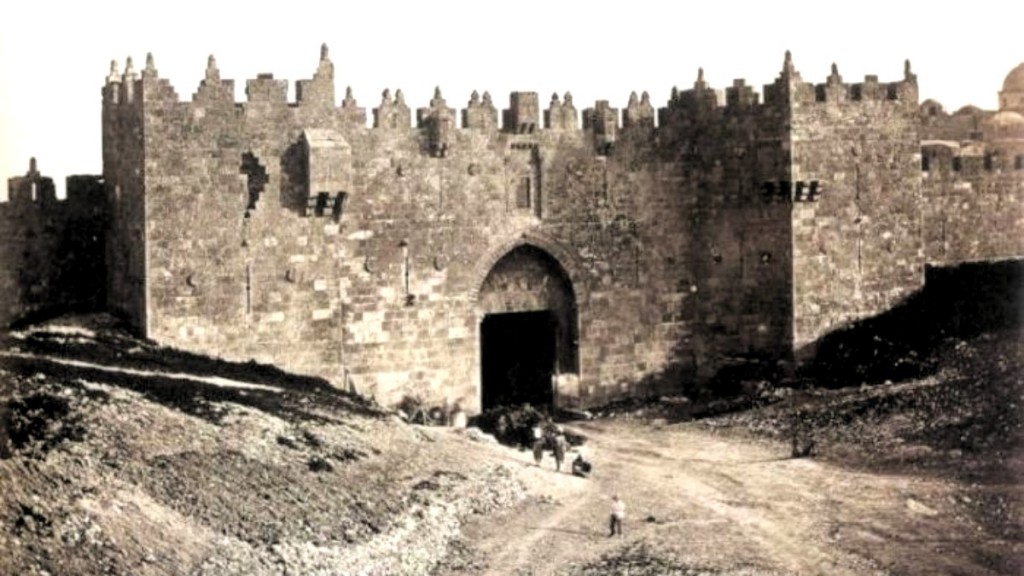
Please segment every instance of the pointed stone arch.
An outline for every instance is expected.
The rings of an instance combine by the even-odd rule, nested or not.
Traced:
[[[470,276],[469,300],[473,302],[479,301],[479,294],[485,280],[497,263],[516,248],[527,245],[533,246],[545,252],[561,267],[570,282],[577,306],[589,302],[590,297],[588,284],[585,280],[583,264],[577,253],[560,241],[540,231],[532,231],[503,242],[493,247],[476,263]]]
[[[549,237],[536,234],[527,234],[501,244],[482,260],[473,279],[473,297],[478,313],[480,341],[479,352],[481,406],[485,410],[505,404],[561,405],[566,393],[561,382],[579,382],[579,299],[590,297],[581,278],[580,262],[563,246]],[[569,395],[576,396],[578,391],[572,390]]]

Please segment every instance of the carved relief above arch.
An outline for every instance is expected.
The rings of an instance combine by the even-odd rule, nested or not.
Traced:
[[[580,368],[579,357],[579,312],[578,297],[586,297],[586,290],[579,290],[573,285],[582,285],[579,263],[569,250],[549,237],[536,234],[527,234],[500,245],[481,261],[474,279],[474,305],[479,318],[481,387],[481,405],[486,409],[501,405],[517,405],[525,402],[535,405],[559,404],[578,393],[558,384],[564,381],[578,381]]]
[[[558,263],[568,278],[575,302],[579,305],[589,302],[589,288],[584,275],[584,269],[580,258],[574,250],[551,236],[540,231],[530,231],[503,242],[487,250],[484,256],[477,261],[470,276],[469,301],[478,302],[480,291],[489,273],[499,261],[516,248],[529,245],[544,251]]]

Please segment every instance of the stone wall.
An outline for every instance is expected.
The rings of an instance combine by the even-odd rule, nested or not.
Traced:
[[[688,331],[683,311],[693,277],[680,260],[688,241],[685,191],[675,165],[653,170],[637,161],[642,146],[615,148],[617,123],[601,136],[579,129],[541,130],[535,95],[517,94],[505,114],[516,130],[499,131],[483,101],[469,101],[479,127],[450,129],[452,114],[439,93],[414,128],[400,92],[384,94],[371,130],[350,93],[341,107],[334,107],[330,61],[323,59],[314,80],[304,82],[299,102],[286,102],[286,83],[266,76],[247,82],[248,102],[235,104],[213,64],[192,101],[183,103],[149,63],[134,85],[135,97],[144,103],[143,155],[120,155],[107,179],[121,182],[122,214],[134,210],[126,184],[141,171],[146,227],[143,241],[149,293],[126,296],[125,301],[146,301],[146,335],[181,347],[234,358],[250,358],[325,377],[391,403],[407,392],[435,399],[460,399],[472,410],[480,396],[479,325],[485,309],[478,296],[487,275],[502,256],[524,244],[546,252],[564,270],[577,300],[579,393],[582,405],[658,387],[667,368],[678,361],[679,336]],[[107,125],[112,148],[125,147],[137,115],[131,101],[109,104]],[[651,143],[652,133],[621,134]],[[132,224],[119,219],[130,234]]]
[[[787,363],[832,329],[888,309],[919,287],[936,222],[965,232],[995,215],[1021,180],[992,181],[993,200],[971,205],[971,217],[952,214],[949,191],[922,212],[921,118],[915,78],[908,68],[902,81],[845,84],[835,69],[823,85],[804,83],[788,54],[777,82],[764,88],[764,103],[741,79],[721,93],[705,85],[701,72],[691,90],[678,91],[661,110],[634,93],[621,111],[603,100],[579,112],[569,94],[554,96],[544,109],[536,93],[514,92],[500,115],[489,94],[472,93],[463,111],[450,107],[441,92],[414,113],[399,91],[385,91],[370,115],[349,90],[336,107],[333,66],[324,48],[313,79],[298,82],[295,103],[287,100],[287,82],[265,74],[246,82],[246,102],[233,101],[233,81],[222,79],[213,58],[192,101],[182,101],[149,59],[141,73],[112,71],[104,91],[104,175],[111,206],[109,301],[149,337],[179,347],[234,359],[251,359],[322,376],[391,404],[407,393],[432,401],[460,401],[470,412],[479,408],[481,385],[481,323],[486,314],[549,308],[559,323],[557,374],[559,402],[588,406],[627,396],[672,392],[753,360]],[[978,255],[1022,253],[1006,233]],[[1019,217],[1005,223],[1021,230]]]
[[[844,84],[835,68],[826,83],[815,86],[793,79],[792,140],[792,178],[786,185],[792,187],[793,209],[794,347],[802,357],[813,353],[813,344],[830,331],[887,310],[923,286],[924,276],[921,212],[920,143],[918,132],[916,80],[908,68],[902,82],[880,83],[872,76],[857,84]]]
[[[147,335],[147,294],[146,271],[147,257],[145,168],[144,157],[146,149],[143,131],[141,85],[129,57],[124,74],[118,72],[116,64],[112,62],[110,72],[103,90],[102,133],[103,174],[110,222],[106,245],[107,281],[106,292],[108,309],[124,316],[137,327],[140,334]]]
[[[8,179],[8,202],[0,202],[0,298],[0,326],[36,316],[72,310],[93,309],[103,304],[105,269],[104,263],[105,207],[102,185],[96,177],[72,176],[67,179],[67,200],[58,200],[52,179],[39,174],[34,158],[25,176]]]
[[[995,111],[984,111],[971,106],[948,115],[936,101],[923,102],[920,109],[922,146],[923,218],[925,258],[929,264],[939,265],[1019,259],[1024,251],[1024,116],[1011,107]],[[1016,98],[1012,92],[1011,72],[1000,99],[1004,105]]]
[[[928,169],[922,172],[924,197],[923,216],[925,257],[929,264],[947,265],[960,263],[1017,259],[1024,253],[1024,160],[1024,139],[1017,142],[993,143],[986,145],[961,146],[950,143],[926,145],[923,150],[928,159]]]
[[[695,371],[681,374],[688,380],[706,380],[725,367],[755,359],[788,358],[792,339],[791,275],[789,206],[772,195],[765,195],[763,183],[787,178],[789,161],[786,103],[758,103],[758,96],[740,80],[725,91],[725,106],[718,103],[716,94],[699,76],[692,89],[675,94],[667,107],[661,111],[659,131],[662,155],[672,159],[686,203],[680,207],[686,220],[678,231],[686,240],[675,255],[686,275],[678,293],[685,306],[679,310],[694,325],[683,333],[677,347],[682,365]]]

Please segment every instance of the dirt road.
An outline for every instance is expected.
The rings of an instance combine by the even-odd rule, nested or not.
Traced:
[[[613,557],[639,547],[686,573],[737,574],[817,574],[840,575],[889,574],[998,574],[985,562],[993,548],[1005,550],[1009,543],[989,540],[967,514],[958,483],[932,477],[889,475],[859,471],[814,459],[791,459],[788,444],[753,441],[720,433],[696,423],[655,426],[638,422],[602,422],[577,426],[590,437],[585,451],[595,465],[595,475],[586,480],[555,472],[550,457],[536,469],[528,452],[516,453],[535,498],[500,517],[486,517],[467,527],[466,539],[488,574],[578,574],[604,557]],[[609,537],[607,523],[611,496],[617,493],[629,506],[623,537]]]

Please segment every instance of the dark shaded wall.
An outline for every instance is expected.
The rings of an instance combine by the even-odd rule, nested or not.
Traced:
[[[100,178],[92,176],[72,176],[67,179],[67,198],[62,200],[57,198],[52,180],[39,173],[34,158],[26,175],[8,179],[8,201],[0,203],[0,299],[0,325],[5,326],[18,321],[73,310],[93,310],[103,306],[105,282],[104,242],[106,229],[104,188]]]
[[[115,63],[111,62],[111,70],[103,89],[102,136],[103,173],[110,226],[106,244],[107,280],[106,292],[108,309],[129,319],[143,336],[147,333],[147,302],[148,288],[146,282],[147,246],[144,178],[147,168],[144,160],[145,146],[142,117],[143,97],[137,75],[129,57],[124,74],[119,73]]]

